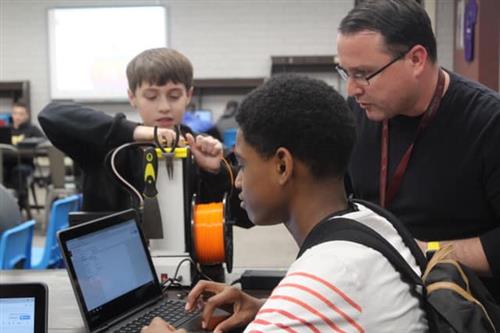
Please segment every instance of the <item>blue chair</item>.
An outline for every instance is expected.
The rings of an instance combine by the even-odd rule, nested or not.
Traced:
[[[31,267],[33,269],[42,269],[63,267],[62,259],[58,243],[57,242],[56,235],[58,231],[67,228],[69,224],[68,221],[69,212],[76,211],[79,209],[81,200],[81,195],[77,194],[65,198],[56,200],[52,205],[48,223],[45,244],[43,248],[34,247],[32,250]]]
[[[0,243],[0,269],[26,268],[30,268],[31,263],[32,243],[34,230],[35,220],[30,220],[21,224],[6,230],[1,234]]]
[[[76,195],[78,195],[78,202],[77,209],[78,211],[82,210],[83,204],[83,196],[81,193]]]

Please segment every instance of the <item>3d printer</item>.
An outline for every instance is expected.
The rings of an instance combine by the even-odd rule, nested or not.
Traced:
[[[189,147],[178,147],[180,129],[176,127],[177,140],[169,147],[165,147],[159,142],[155,130],[155,143],[147,142],[127,143],[111,151],[109,155],[109,165],[116,178],[136,199],[135,205],[141,216],[143,232],[148,239],[151,253],[160,280],[173,282],[188,287],[198,279],[197,274],[212,276],[217,281],[223,266],[230,273],[232,269],[232,222],[229,217],[226,201],[228,193],[224,194],[221,201],[209,202],[195,189],[199,188],[196,175],[193,171],[194,162]],[[121,176],[115,166],[115,158],[123,151],[133,147],[141,149],[143,157],[144,189],[137,189]],[[224,160],[224,172],[232,188],[234,178],[230,165]]]

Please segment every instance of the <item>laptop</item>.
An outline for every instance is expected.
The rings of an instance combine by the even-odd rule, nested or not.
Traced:
[[[58,232],[58,239],[60,247],[85,326],[88,332],[140,332],[141,328],[149,323],[153,317],[160,316],[176,327],[184,328],[190,332],[205,332],[201,327],[201,317],[200,312],[189,313],[184,311],[185,302],[177,299],[169,299],[164,296],[148,249],[141,230],[138,225],[138,216],[134,210],[131,209],[96,219]]]
[[[12,131],[11,127],[7,126],[0,126],[0,144],[7,144],[11,145],[12,143]]]
[[[97,212],[91,211],[75,211],[73,212],[69,212],[68,217],[68,223],[70,227],[74,226],[94,220],[108,215],[113,214],[113,212],[106,211],[102,212],[101,211]]]
[[[48,320],[48,288],[46,284],[42,283],[2,283],[0,286],[0,332],[5,333],[46,333]]]

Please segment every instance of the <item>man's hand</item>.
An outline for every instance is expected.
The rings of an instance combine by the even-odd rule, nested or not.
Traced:
[[[264,301],[253,297],[234,287],[219,283],[202,280],[200,280],[187,296],[186,310],[190,311],[200,304],[203,304],[202,323],[203,327],[211,329],[210,324],[213,313],[216,308],[227,308],[228,305],[232,307],[232,315],[218,323],[213,332],[226,332],[234,328],[244,326],[251,322],[254,318],[258,311],[263,305]],[[203,296],[207,294],[213,294],[207,300],[203,300]]]
[[[427,248],[427,242],[416,239],[415,239],[419,247],[424,254],[425,255]]]
[[[140,125],[135,128],[133,135],[134,141],[145,141],[154,142],[154,127]],[[161,144],[165,146],[170,147],[176,138],[176,134],[174,130],[166,128],[157,128],[158,139]],[[181,136],[179,140],[178,146],[182,147],[185,146],[185,139]]]
[[[191,148],[191,151],[199,168],[201,169],[215,174],[219,172],[220,168],[220,164],[222,160],[223,156],[223,148],[222,143],[218,140],[210,136],[205,136],[199,135],[195,138],[189,132],[186,136],[187,142]]]
[[[454,240],[439,241],[442,249],[450,245],[453,245],[453,251],[451,251],[447,258],[456,260],[472,269],[480,276],[492,276],[491,268],[487,259],[479,237],[473,237],[473,238]],[[421,250],[425,253],[427,249],[427,242],[418,240],[416,240]]]
[[[188,333],[183,329],[176,330],[171,324],[170,324],[165,321],[159,317],[155,317],[148,326],[144,326],[141,330],[141,333],[168,333],[172,332],[179,333]]]

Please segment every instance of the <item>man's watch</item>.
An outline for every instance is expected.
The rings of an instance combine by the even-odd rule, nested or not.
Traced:
[[[440,242],[436,241],[429,241],[431,242],[427,242],[427,245],[425,253],[427,259],[429,262],[436,251],[440,250],[441,246]]]

